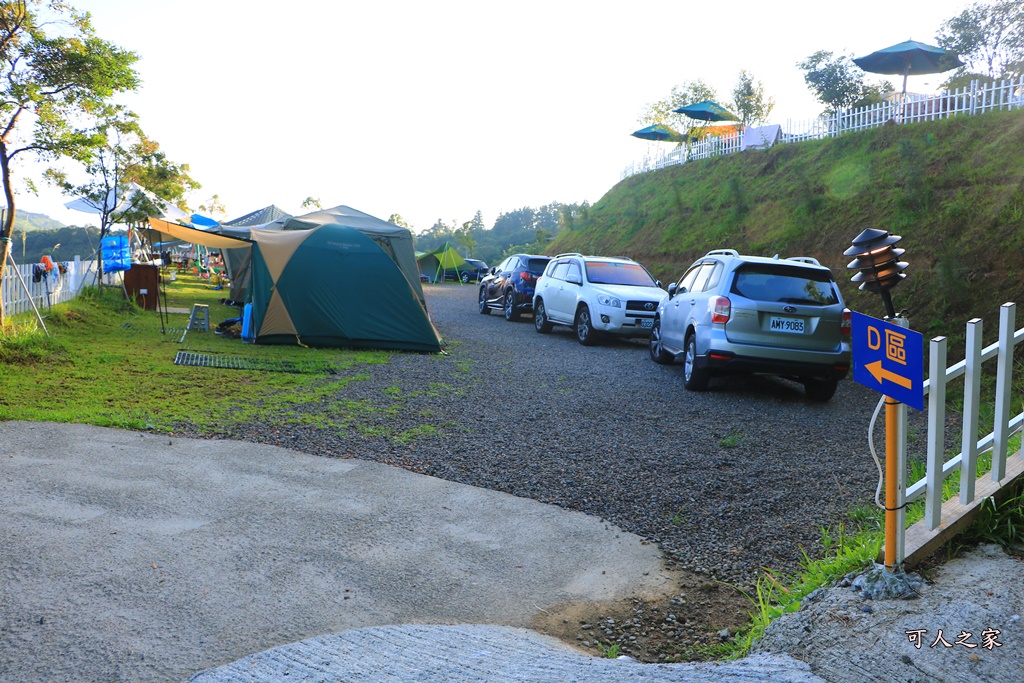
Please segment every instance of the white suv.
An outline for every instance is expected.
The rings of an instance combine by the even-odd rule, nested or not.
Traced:
[[[627,337],[649,337],[658,307],[668,296],[660,281],[655,280],[643,266],[629,258],[585,256],[577,253],[559,255],[550,261],[536,286],[533,302],[535,330],[540,333],[550,332],[553,324],[572,326],[580,343],[588,346],[594,344],[603,333]]]

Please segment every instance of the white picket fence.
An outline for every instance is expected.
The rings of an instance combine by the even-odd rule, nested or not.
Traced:
[[[1011,458],[1008,452],[1011,437],[1022,429],[1024,411],[1011,416],[1014,348],[1024,342],[1024,327],[1015,331],[1015,303],[1006,303],[1000,309],[998,340],[985,348],[982,341],[982,320],[976,318],[967,322],[965,359],[947,368],[947,341],[945,337],[933,338],[929,345],[929,378],[924,384],[928,406],[928,428],[925,477],[904,488],[900,482],[896,505],[901,508],[898,522],[897,561],[902,562],[907,556],[930,547],[942,540],[941,531],[956,532],[958,520],[978,507],[981,501],[1009,483],[1024,472],[1024,461],[1019,453]],[[946,460],[946,396],[948,383],[963,376],[964,390],[960,452]],[[982,364],[996,360],[996,386],[992,404],[994,415],[991,431],[979,438]],[[909,530],[904,531],[903,504],[923,497],[925,501],[924,519]],[[943,505],[943,482],[956,471],[960,471],[959,496]],[[977,475],[978,457],[985,452],[991,452],[991,471],[980,479]],[[898,441],[900,462],[905,462],[907,444],[905,415]]]
[[[68,301],[78,296],[83,286],[95,281],[96,262],[92,260],[85,262],[77,255],[73,261],[61,262],[66,268],[66,273],[60,273],[57,266],[50,273],[36,281],[34,272],[36,267],[43,264],[21,264],[14,268],[9,263],[3,274],[1,294],[3,298],[5,316],[12,316],[33,311],[33,303],[42,314],[54,305]]]
[[[1024,76],[1016,80],[1006,80],[986,85],[973,81],[969,87],[941,93],[933,97],[913,95],[867,107],[841,111],[835,114],[801,122],[787,122],[782,128],[778,142],[787,143],[838,136],[842,134],[881,126],[942,119],[957,115],[974,115],[996,110],[1024,108]],[[621,178],[691,161],[734,153],[744,149],[744,133],[709,137],[700,141],[665,151],[653,157],[647,156],[623,170]]]

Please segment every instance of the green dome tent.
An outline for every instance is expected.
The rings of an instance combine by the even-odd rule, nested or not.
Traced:
[[[387,222],[365,213],[344,205],[332,207],[296,217],[290,216],[272,206],[239,219],[222,224],[219,230],[224,234],[248,239],[250,230],[254,229],[273,230],[306,230],[329,224],[341,225],[357,229],[370,238],[384,250],[405,275],[424,309],[426,305],[415,260],[412,234],[410,230]],[[248,276],[244,263],[231,273],[233,285],[230,298],[237,300],[247,300]],[[254,224],[253,220],[268,216],[268,209],[273,209],[280,213],[279,217],[266,224]]]
[[[394,259],[370,236],[358,229],[338,224],[326,224],[310,229],[288,230],[251,229],[252,248],[250,285],[252,326],[256,344],[301,344],[319,347],[358,347],[440,352],[440,340],[415,289]]]

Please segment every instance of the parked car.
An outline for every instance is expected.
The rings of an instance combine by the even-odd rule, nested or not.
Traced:
[[[550,261],[548,256],[525,254],[514,254],[492,269],[489,274],[481,280],[478,296],[478,309],[481,314],[489,314],[492,309],[503,311],[505,319],[510,322],[518,320],[522,313],[529,313],[533,311],[533,299],[536,282]]]
[[[604,333],[625,337],[647,337],[650,333],[658,306],[668,295],[661,285],[642,265],[628,258],[587,256],[574,253],[557,255],[547,266],[534,294],[534,323],[537,332],[548,333],[554,324],[573,326],[578,342],[584,345],[593,345]]]
[[[463,283],[478,282],[489,274],[489,269],[486,263],[481,260],[466,258],[466,265],[460,267],[456,269],[451,269],[452,277],[449,278],[449,270],[446,270],[446,279],[460,279]]]
[[[739,255],[734,249],[721,249],[708,252],[685,272],[678,282],[669,285],[667,299],[658,309],[650,336],[649,355],[655,363],[670,364],[680,355],[684,360],[684,385],[688,390],[704,391],[713,375],[729,373],[767,373],[802,382],[809,398],[827,402],[835,393],[838,381],[846,376],[851,362],[851,318],[830,270],[808,257],[772,258]]]
[[[451,268],[444,269],[443,277],[445,281],[460,281],[467,284],[471,282],[478,282],[489,273],[487,264],[483,261],[475,259],[465,259],[466,264]],[[430,274],[425,274],[421,273],[421,281],[428,282],[436,282],[440,281],[436,273]]]

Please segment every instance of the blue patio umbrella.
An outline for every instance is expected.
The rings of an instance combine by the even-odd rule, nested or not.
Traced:
[[[909,40],[880,50],[863,57],[853,59],[854,63],[863,70],[872,73],[891,75],[903,75],[903,94],[906,94],[907,77],[911,74],[917,75],[942,73],[965,65],[955,52],[915,41]]]
[[[682,134],[667,126],[660,124],[655,124],[633,132],[631,135],[642,139],[655,141],[684,142],[686,138]]]
[[[674,112],[683,114],[691,118],[708,122],[733,121],[739,121],[738,117],[730,112],[723,106],[711,100],[707,100],[675,109]]]

